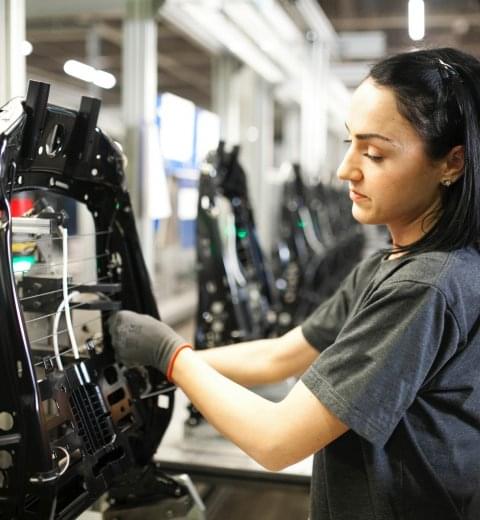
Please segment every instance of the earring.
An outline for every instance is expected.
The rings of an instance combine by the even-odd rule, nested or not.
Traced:
[[[445,179],[441,181],[441,184],[447,187],[449,187],[452,183],[453,182],[449,179]]]

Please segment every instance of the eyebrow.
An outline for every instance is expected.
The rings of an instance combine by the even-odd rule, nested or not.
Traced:
[[[355,138],[359,140],[366,140],[376,138],[387,142],[393,145],[394,146],[398,146],[398,144],[391,139],[387,137],[377,133],[367,133],[363,134],[355,134]],[[345,126],[348,132],[350,133],[350,129],[349,129],[347,124],[345,122]]]

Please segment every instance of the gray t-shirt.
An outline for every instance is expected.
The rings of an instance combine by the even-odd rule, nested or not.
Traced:
[[[386,260],[378,253],[364,260],[347,278],[335,294],[315,311],[302,325],[303,335],[321,353],[302,377],[304,383],[350,430],[316,455],[312,477],[311,520],[435,520],[480,519],[476,494],[480,493],[480,255],[474,248],[464,248],[450,253],[434,252]]]

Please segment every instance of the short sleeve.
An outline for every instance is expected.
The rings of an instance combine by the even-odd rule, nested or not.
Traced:
[[[361,265],[355,268],[345,279],[335,293],[318,307],[303,323],[301,327],[302,332],[307,341],[315,348],[321,352],[334,342],[339,332],[343,326],[351,308],[354,298]]]
[[[450,349],[459,343],[459,332],[455,318],[449,309],[444,294],[432,285],[402,281],[385,284],[376,290],[345,324],[334,343],[324,351],[302,377],[304,384],[341,420],[357,433],[372,443],[382,445],[386,442],[423,385],[440,350]]]

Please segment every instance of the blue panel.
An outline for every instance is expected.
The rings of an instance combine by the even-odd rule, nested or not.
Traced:
[[[180,240],[182,248],[191,248],[195,246],[196,226],[196,220],[179,220]]]

